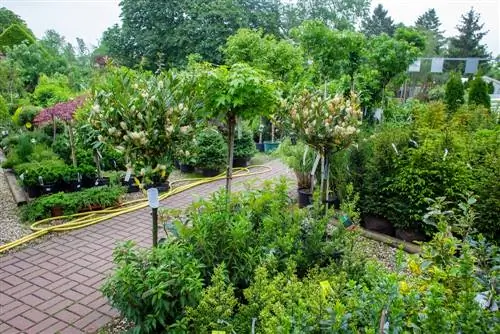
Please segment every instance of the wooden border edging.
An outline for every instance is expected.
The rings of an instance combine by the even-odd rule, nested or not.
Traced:
[[[4,174],[8,185],[16,203],[18,207],[27,203],[27,197],[23,189],[18,185],[16,177],[13,172],[4,169]]]
[[[361,235],[367,238],[377,241],[382,242],[394,248],[400,248],[402,245],[402,249],[408,253],[416,254],[421,252],[421,247],[418,245],[390,236],[380,233],[368,230],[360,226],[353,225],[353,228],[347,228],[348,230],[359,231]],[[336,219],[331,222],[335,225],[340,224]]]

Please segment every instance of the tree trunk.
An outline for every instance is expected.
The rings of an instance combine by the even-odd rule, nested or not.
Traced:
[[[275,141],[275,127],[273,122],[271,122],[271,142],[274,143]]]
[[[56,137],[57,128],[56,125],[56,120],[54,116],[52,117],[53,133],[53,143],[55,143]]]
[[[75,149],[75,145],[74,140],[73,131],[72,127],[70,123],[68,123],[68,127],[69,137],[71,152],[71,159],[74,167],[77,167],[76,154]]]
[[[227,119],[228,129],[228,160],[226,176],[226,182],[227,202],[229,206],[230,201],[231,191],[231,186],[233,170],[234,145],[235,128],[236,118],[233,114],[229,114]]]

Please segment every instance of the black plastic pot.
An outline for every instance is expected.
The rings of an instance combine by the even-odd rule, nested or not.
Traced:
[[[66,183],[65,189],[70,192],[76,192],[81,190],[82,188],[82,182],[80,181],[78,181],[74,180],[76,181],[71,181],[68,183]]]
[[[245,158],[234,158],[233,161],[233,167],[247,167],[249,162],[249,160]]]
[[[157,188],[159,193],[166,192],[170,190],[170,186],[168,181],[166,181],[166,182],[158,184],[156,184],[153,186]]]
[[[93,185],[97,187],[101,186],[105,186],[110,184],[110,180],[109,177],[103,177],[99,179],[97,179],[95,180]]]
[[[256,149],[260,152],[264,152],[264,143],[256,143]]]
[[[45,184],[41,186],[41,194],[43,195],[48,194],[52,194],[58,192],[59,189],[55,183],[51,183],[49,184]]]
[[[174,163],[174,168],[176,169],[180,169],[180,164],[178,160],[175,160]]]
[[[40,196],[41,194],[41,190],[40,186],[26,186],[25,189],[27,193],[30,198],[35,198]]]
[[[220,174],[220,171],[217,169],[213,169],[203,168],[201,169],[202,175],[202,176],[207,177],[212,177],[216,176]]]
[[[308,206],[312,204],[312,194],[310,189],[308,188],[301,188],[303,189],[298,189],[298,202],[299,208],[303,208]]]
[[[194,166],[190,165],[182,164],[180,164],[180,171],[183,173],[193,173],[194,171]]]

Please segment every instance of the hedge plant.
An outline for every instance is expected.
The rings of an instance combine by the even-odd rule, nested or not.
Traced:
[[[83,210],[90,211],[93,207],[106,208],[115,206],[120,203],[122,197],[125,193],[125,188],[118,186],[104,186],[85,189],[79,192],[67,193],[60,192],[55,194],[41,196],[23,207],[21,211],[23,221],[32,222],[51,217],[51,212],[53,208],[60,208],[65,216],[77,213]]]

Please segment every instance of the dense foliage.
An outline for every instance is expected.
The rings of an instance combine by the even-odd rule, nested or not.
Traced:
[[[400,256],[394,272],[388,272],[377,264],[363,259],[355,234],[340,227],[327,227],[328,220],[314,208],[300,210],[290,205],[286,187],[284,183],[273,186],[266,185],[262,190],[242,193],[233,198],[231,212],[224,210],[224,193],[217,194],[211,199],[194,204],[184,216],[172,211],[164,213],[172,236],[159,247],[151,250],[137,250],[126,244],[115,251],[116,270],[102,289],[114,306],[136,325],[134,332],[149,333],[169,332],[176,333],[218,331],[272,333],[276,332],[331,333],[376,332],[383,325],[394,331],[457,331],[494,333],[499,329],[493,303],[499,301],[494,291],[492,301],[482,308],[476,300],[479,293],[489,291],[498,269],[498,249],[479,239],[470,245],[455,238],[440,224],[440,231],[429,245],[424,247],[422,256],[411,256],[406,263]],[[453,256],[459,248],[461,254]]]

